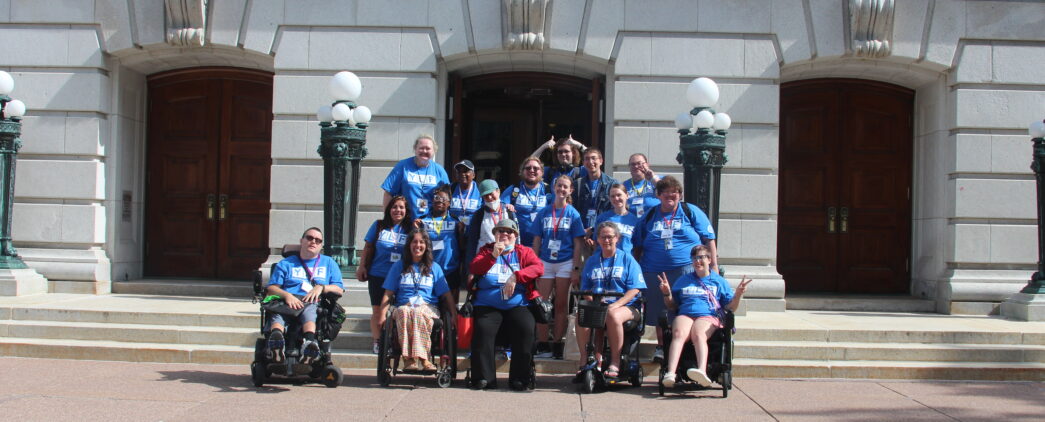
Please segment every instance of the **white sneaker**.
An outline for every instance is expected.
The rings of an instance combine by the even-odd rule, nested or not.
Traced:
[[[664,358],[664,352],[662,347],[660,346],[656,346],[655,350],[651,358],[651,361],[654,362],[662,361]]]
[[[711,387],[712,382],[705,372],[695,368],[691,368],[687,370],[686,375],[691,379],[703,387]]]
[[[672,388],[675,386],[676,380],[676,374],[674,373],[669,373],[664,375],[662,382],[663,386],[667,388]]]
[[[372,350],[373,354],[380,354],[380,344],[378,341],[374,341],[372,346]]]

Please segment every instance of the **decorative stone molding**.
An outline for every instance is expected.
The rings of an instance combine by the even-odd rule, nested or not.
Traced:
[[[849,0],[849,24],[850,38],[852,43],[850,48],[856,56],[875,58],[887,57],[891,54],[892,35],[894,23],[894,0]]]
[[[515,49],[522,50],[543,50],[546,38],[544,33],[546,16],[553,0],[503,0],[502,24],[505,48],[511,50]]]
[[[205,34],[208,0],[165,0],[166,18],[166,43],[176,46],[203,46],[205,42]]]

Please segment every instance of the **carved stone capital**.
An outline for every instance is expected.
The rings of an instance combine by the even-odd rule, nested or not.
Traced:
[[[502,0],[502,24],[505,49],[530,50],[543,50],[545,43],[545,23],[552,0]]]
[[[205,42],[205,34],[208,0],[165,0],[166,18],[166,43],[176,46],[203,46]]]
[[[878,58],[890,56],[894,23],[894,0],[849,0],[848,10],[849,14],[849,27],[851,43],[850,49],[856,56]]]

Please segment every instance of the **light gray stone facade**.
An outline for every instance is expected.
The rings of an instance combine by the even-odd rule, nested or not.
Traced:
[[[1026,283],[1036,264],[1034,187],[1026,125],[1045,116],[1045,4],[1035,1],[897,0],[888,57],[873,59],[855,56],[848,46],[845,0],[648,0],[552,1],[547,10],[543,49],[505,49],[502,0],[405,0],[393,2],[358,0],[225,0],[208,2],[204,47],[174,47],[165,41],[164,0],[7,0],[0,3],[0,65],[17,79],[14,95],[27,103],[14,215],[14,239],[26,262],[52,282],[52,291],[108,292],[110,281],[141,278],[143,257],[146,93],[145,77],[155,72],[197,66],[232,66],[273,71],[272,174],[269,244],[274,250],[311,225],[322,225],[321,191],[299,187],[322,184],[316,108],[330,101],[326,82],[336,71],[351,70],[361,77],[364,89],[359,102],[373,109],[361,194],[360,222],[378,217],[381,194],[378,185],[395,161],[408,155],[418,133],[446,134],[448,78],[507,71],[532,71],[605,78],[606,170],[618,178],[626,177],[629,153],[645,152],[658,173],[679,175],[674,115],[689,108],[684,95],[687,82],[701,75],[718,81],[722,93],[717,109],[734,117],[726,148],[731,160],[723,171],[720,234],[721,261],[731,272],[756,278],[749,295],[758,308],[783,310],[785,282],[776,269],[779,111],[781,83],[831,76],[882,81],[916,90],[912,201],[911,294],[936,301],[938,312],[987,314]],[[130,205],[129,220],[120,210]]]

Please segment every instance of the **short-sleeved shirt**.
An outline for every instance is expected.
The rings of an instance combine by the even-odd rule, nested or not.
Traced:
[[[617,292],[624,293],[632,289],[646,289],[646,284],[640,266],[630,253],[618,250],[613,257],[607,258],[602,257],[601,248],[592,256],[588,258],[581,276],[581,291],[589,291],[598,288],[605,292]],[[609,303],[615,302],[617,298],[604,296],[603,301]],[[627,303],[631,305],[637,300],[637,296]]]
[[[526,306],[527,302],[525,297],[526,289],[522,284],[517,282],[513,295],[507,300],[502,299],[500,289],[510,276],[520,269],[517,251],[508,254],[497,257],[496,262],[485,275],[478,278],[477,290],[474,302],[476,306],[486,306],[504,310],[520,306]]]
[[[580,213],[568,203],[563,209],[556,209],[553,204],[539,211],[533,225],[530,226],[530,232],[532,236],[541,236],[541,241],[539,258],[546,262],[553,263],[564,262],[573,258],[573,239],[577,237],[583,237],[585,233]]]
[[[466,226],[468,225],[473,214],[478,210],[482,203],[477,184],[473,181],[470,187],[463,189],[459,183],[455,185],[453,191],[451,192],[449,212],[450,216]]]
[[[440,186],[449,184],[449,178],[443,167],[434,161],[430,161],[427,167],[421,168],[416,165],[413,156],[399,161],[392,170],[381,185],[382,189],[392,195],[401,195],[405,197],[412,217],[417,218],[422,217],[428,214],[434,191]]]
[[[367,274],[379,277],[385,277],[388,273],[389,269],[393,263],[401,259],[406,241],[407,233],[397,224],[393,227],[384,229],[379,232],[377,228],[379,221],[375,221],[369,229],[364,238],[365,241],[375,245],[375,252],[372,263]]]
[[[456,233],[457,225],[461,223],[447,215],[438,218],[430,215],[421,219],[425,225],[432,244],[433,260],[448,273],[454,270],[459,266],[461,248],[459,247],[457,234]]]
[[[660,200],[656,197],[655,190],[655,184],[644,179],[637,184],[630,178],[623,183],[628,196],[627,205],[628,211],[640,218],[653,207],[660,205]]]
[[[575,180],[578,177],[587,177],[587,169],[582,166],[575,166],[566,171],[561,171],[559,166],[544,166],[544,180],[553,190],[555,179],[562,175],[566,175]]]
[[[632,239],[634,246],[642,248],[642,255],[640,263],[645,272],[661,272],[691,265],[690,252],[693,247],[715,239],[715,233],[706,214],[694,205],[680,203],[673,212],[663,213],[659,207],[651,209],[646,217],[641,220]],[[689,207],[693,222],[682,209],[682,205]]]
[[[671,289],[674,302],[678,305],[678,314],[696,318],[702,316],[715,316],[717,309],[712,309],[712,296],[716,299],[719,308],[724,307],[732,301],[734,296],[734,291],[726,280],[715,272],[710,272],[708,276],[700,278],[694,273],[684,274],[675,281]]]
[[[443,271],[439,265],[433,263],[430,274],[422,274],[418,265],[413,263],[411,271],[403,273],[403,261],[399,261],[392,265],[382,287],[395,293],[395,306],[403,306],[409,304],[434,304],[438,302],[438,298],[449,291],[449,287],[446,281]]]
[[[630,212],[624,215],[619,215],[614,211],[608,211],[598,216],[594,227],[597,229],[600,224],[605,221],[609,221],[615,223],[620,233],[620,238],[617,244],[617,248],[630,254],[633,248],[632,238],[635,228],[641,221],[638,217]],[[597,242],[598,233],[594,229],[592,232],[592,238]]]
[[[530,233],[530,228],[536,220],[538,212],[554,201],[554,195],[548,191],[547,185],[539,182],[533,189],[526,187],[525,183],[521,182],[508,188],[501,196],[501,202],[508,204],[513,204],[515,208],[515,212],[518,220],[521,237],[521,243],[529,247],[533,247],[533,234]]]
[[[275,285],[294,296],[303,296],[309,293],[315,285],[332,285],[343,287],[342,276],[339,267],[330,256],[320,255],[317,258],[303,261],[299,256],[284,258],[273,267],[271,277],[268,285]],[[312,274],[312,283],[308,282],[308,272]]]

